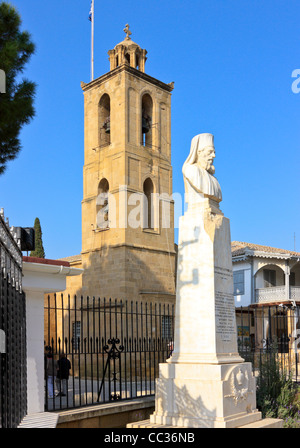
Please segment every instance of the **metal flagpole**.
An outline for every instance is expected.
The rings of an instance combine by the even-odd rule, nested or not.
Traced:
[[[95,80],[94,79],[94,0],[92,0],[91,11],[91,81]]]

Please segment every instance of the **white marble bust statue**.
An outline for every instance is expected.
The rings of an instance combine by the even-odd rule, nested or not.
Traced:
[[[192,139],[190,153],[183,166],[182,170],[184,178],[186,196],[188,203],[200,202],[203,197],[210,197],[219,203],[222,199],[222,192],[218,180],[214,177],[215,169],[213,165],[213,161],[215,157],[214,138],[212,134],[206,133],[198,134]]]

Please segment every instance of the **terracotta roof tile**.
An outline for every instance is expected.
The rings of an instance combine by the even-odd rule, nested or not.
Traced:
[[[291,255],[300,256],[300,252],[291,251],[272,247],[255,244],[244,242],[234,241],[231,243],[232,255],[233,256],[237,256],[245,253],[245,249],[249,249],[254,251],[258,251],[271,253],[284,254],[289,254]]]
[[[23,260],[24,262],[35,263],[53,265],[60,265],[68,267],[70,266],[70,263],[65,259],[59,259],[55,260],[42,258],[27,256],[23,256]]]

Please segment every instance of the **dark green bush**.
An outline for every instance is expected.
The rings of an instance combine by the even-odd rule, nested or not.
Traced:
[[[282,369],[278,360],[278,353],[275,344],[268,353],[263,353],[261,357],[259,369],[259,375],[257,379],[257,407],[262,413],[263,418],[281,418],[284,422],[284,427],[300,427],[300,402],[298,396],[298,386],[293,383],[292,378],[292,373],[287,373],[285,369]]]

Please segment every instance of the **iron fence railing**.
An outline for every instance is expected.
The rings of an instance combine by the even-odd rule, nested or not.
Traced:
[[[46,410],[66,409],[118,400],[123,400],[153,395],[155,391],[155,379],[158,375],[158,365],[166,360],[171,355],[173,336],[174,308],[172,304],[144,303],[77,297],[67,297],[54,295],[48,296],[45,305],[45,370],[50,375],[46,375],[45,388],[45,398]],[[58,362],[62,357],[62,353],[69,361],[72,368],[63,380],[59,372],[57,375]],[[51,398],[54,384],[54,398]]]
[[[27,369],[26,346],[26,323],[25,300],[25,294],[19,291],[15,286],[11,278],[1,270],[0,273],[0,324],[2,343],[2,349],[0,355],[0,428],[16,428],[26,414],[27,408]]]
[[[98,299],[86,297],[73,297],[53,294],[48,296],[45,302],[45,359],[52,373],[45,382],[46,410],[57,410],[154,395],[159,363],[163,363],[171,355],[173,348],[174,322],[174,304],[166,304]],[[236,308],[237,339],[239,352],[244,359],[251,362],[254,371],[258,372],[262,361],[267,360],[269,355],[275,351],[280,366],[292,375],[295,381],[299,381],[299,374],[300,324],[299,320],[300,308],[291,304],[282,306],[253,306]],[[63,353],[71,363],[68,379],[57,378],[57,363]],[[50,398],[53,382],[56,397]],[[46,357],[51,352],[51,358]]]
[[[280,367],[291,375],[296,382],[300,381],[299,372],[300,330],[300,307],[292,302],[286,302],[276,305],[254,305],[247,307],[236,308],[237,333],[239,354],[247,361],[251,362],[254,370],[258,371],[262,360],[267,360],[270,355],[275,353]]]
[[[21,242],[18,238],[14,227],[10,227],[8,219],[5,221],[3,209],[1,209],[0,212],[0,268],[2,272],[10,278],[13,284],[17,290],[21,291],[22,287],[22,261]]]
[[[27,371],[26,348],[26,329],[25,296],[22,290],[22,250],[21,246],[22,240],[20,233],[21,228],[10,227],[8,219],[5,220],[3,208],[0,211],[0,428],[16,428],[26,414],[27,408]]]

